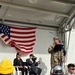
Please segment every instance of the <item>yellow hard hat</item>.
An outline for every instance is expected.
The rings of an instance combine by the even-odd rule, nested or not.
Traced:
[[[13,72],[14,71],[14,67],[11,62],[11,61],[5,58],[1,61],[0,66],[0,74],[9,74]]]

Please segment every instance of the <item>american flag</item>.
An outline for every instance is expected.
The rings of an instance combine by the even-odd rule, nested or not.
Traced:
[[[18,50],[27,54],[27,53],[31,53],[33,50],[33,46],[35,45],[36,37],[35,35],[36,31],[36,27],[26,27],[14,26],[10,26],[3,24],[0,23],[0,38],[5,42],[3,43],[8,44],[14,47]]]

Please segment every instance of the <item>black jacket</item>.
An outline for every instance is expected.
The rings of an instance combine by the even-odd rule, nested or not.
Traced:
[[[24,66],[23,61],[22,59],[18,60],[19,59],[15,58],[13,64],[15,66]]]
[[[26,58],[26,62],[28,66],[38,66],[38,62],[35,61],[37,60],[33,61],[34,60],[31,61],[29,57],[27,60]]]

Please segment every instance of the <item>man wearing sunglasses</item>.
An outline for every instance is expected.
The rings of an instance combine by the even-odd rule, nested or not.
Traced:
[[[68,64],[67,68],[68,66],[68,72],[64,75],[75,75],[75,65],[73,64]]]

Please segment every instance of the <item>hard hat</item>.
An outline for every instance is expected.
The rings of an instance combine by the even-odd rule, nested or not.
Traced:
[[[62,75],[63,74],[62,67],[60,65],[56,65],[53,69],[53,75]]]
[[[11,60],[9,60],[5,58],[1,61],[0,66],[0,74],[9,74],[13,72],[14,71],[14,67],[10,61]]]
[[[58,65],[54,67],[53,70],[62,70],[62,67],[59,65]]]

